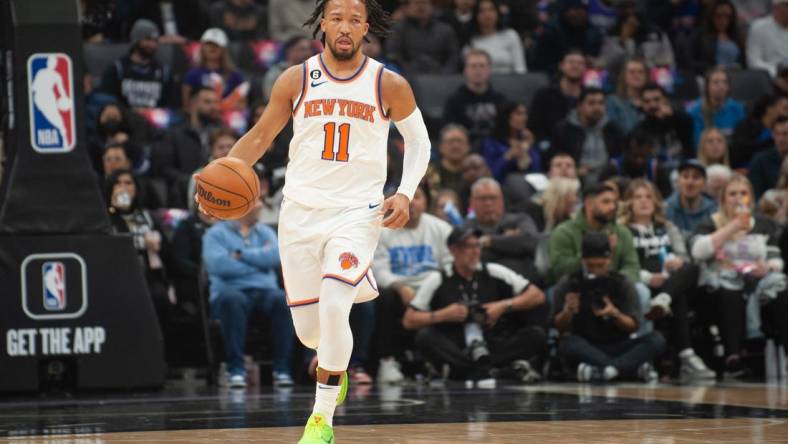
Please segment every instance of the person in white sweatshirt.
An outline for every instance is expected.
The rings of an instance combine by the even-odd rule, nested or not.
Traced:
[[[771,76],[775,77],[777,65],[782,61],[788,59],[788,0],[773,0],[772,5],[772,14],[763,17],[752,22],[747,40],[747,62],[750,69],[766,69]]]

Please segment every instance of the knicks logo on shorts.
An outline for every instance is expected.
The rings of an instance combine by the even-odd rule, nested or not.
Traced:
[[[32,148],[39,152],[50,153],[58,153],[69,152],[74,148],[76,139],[75,108],[72,61],[69,56],[63,53],[38,53],[30,56],[28,60],[28,87],[30,115],[30,134]]]
[[[347,270],[358,267],[359,262],[357,257],[353,253],[347,252],[343,252],[339,258],[340,266],[342,270]]]

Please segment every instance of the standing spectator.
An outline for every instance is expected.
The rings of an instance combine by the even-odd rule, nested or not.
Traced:
[[[377,352],[382,356],[377,378],[379,383],[393,383],[402,381],[403,377],[395,359],[401,357],[404,350],[402,320],[406,308],[411,302],[430,273],[441,268],[451,262],[451,255],[446,245],[446,241],[451,231],[450,225],[434,216],[425,213],[430,202],[422,187],[418,187],[410,206],[410,219],[403,229],[399,230],[384,229],[375,253],[373,269],[380,293],[377,303],[377,323],[376,328],[378,341]]]
[[[135,22],[130,33],[131,46],[127,55],[117,60],[105,69],[101,81],[101,91],[114,96],[126,106],[132,108],[172,107],[174,104],[172,74],[169,66],[160,65],[154,58],[158,47],[159,30],[154,23],[146,19],[140,19]]]
[[[687,111],[693,119],[693,146],[697,146],[701,131],[707,127],[717,127],[729,138],[732,134],[734,129],[746,116],[744,106],[739,102],[730,97],[730,81],[726,70],[714,68],[705,75],[704,91],[702,97],[690,103],[687,107]]]
[[[485,138],[482,145],[482,152],[496,180],[503,181],[509,173],[542,172],[541,161],[541,153],[534,141],[533,134],[527,129],[528,111],[523,103],[507,102],[500,107],[497,113],[495,126],[491,135]]]
[[[624,196],[622,210],[619,222],[629,228],[632,233],[641,268],[640,281],[649,288],[654,296],[651,300],[651,307],[646,317],[652,319],[658,319],[663,316],[672,315],[669,321],[670,342],[674,345],[681,364],[681,377],[713,379],[717,377],[696,354],[691,345],[690,336],[688,299],[695,293],[698,276],[698,269],[690,264],[685,241],[678,228],[665,219],[662,199],[654,185],[642,179],[636,179],[630,185]]]
[[[435,192],[440,189],[449,189],[459,194],[462,190],[463,186],[462,169],[463,162],[470,151],[470,143],[467,131],[464,127],[456,124],[448,124],[441,131],[439,150],[440,157],[437,162],[433,161],[430,165],[425,176],[430,189]]]
[[[264,20],[264,12],[263,8],[252,0],[220,0],[212,4],[209,11],[212,27],[222,28],[227,34],[231,41],[248,40],[252,40],[263,36]]]
[[[199,66],[188,71],[183,79],[182,92],[182,105],[185,110],[189,110],[192,92],[202,87],[215,89],[222,99],[231,95],[244,81],[243,75],[236,68],[227,49],[228,41],[226,34],[220,28],[210,28],[205,31],[200,40],[201,44],[200,49]],[[245,98],[245,94],[241,95]]]
[[[546,25],[536,44],[536,60],[533,64],[535,69],[544,70],[554,72],[559,62],[568,51],[573,48],[579,49],[586,56],[595,57],[599,55],[603,40],[603,33],[589,22],[588,15],[587,3],[582,0],[560,0],[557,2],[558,8],[558,17]]]
[[[559,122],[553,130],[553,136],[549,153],[564,152],[570,154],[578,165],[578,176],[589,182],[596,181],[601,170],[607,166],[609,159],[620,154],[624,136],[617,126],[607,118],[605,111],[605,97],[603,91],[597,88],[585,88],[581,93],[575,110],[571,111],[566,119]]]
[[[237,221],[219,221],[204,234],[202,254],[203,261],[210,280],[210,303],[212,316],[220,320],[224,341],[230,387],[245,387],[244,350],[248,318],[253,310],[263,311],[270,319],[271,323],[273,380],[275,385],[288,386],[293,384],[290,366],[294,337],[294,333],[285,295],[277,280],[277,269],[281,265],[276,234],[271,228],[258,223],[260,204],[259,200],[248,214]]]
[[[529,215],[506,212],[503,194],[499,184],[492,178],[482,178],[474,183],[471,190],[471,208],[474,212],[476,218],[467,220],[465,226],[483,233],[479,239],[482,249],[482,259],[486,262],[494,262],[503,265],[519,274],[535,280],[537,275],[534,263],[536,249],[539,242],[539,231],[537,225]]]
[[[616,224],[617,202],[615,190],[609,186],[604,184],[585,185],[583,193],[583,205],[575,217],[564,222],[555,228],[551,233],[549,248],[551,277],[555,283],[561,276],[572,274],[581,269],[581,245],[586,232],[598,232],[603,233],[610,238],[610,244],[608,248],[612,248],[612,261],[607,261],[610,266],[633,282],[638,282],[640,277],[640,269],[637,255],[630,231],[624,226]]]
[[[693,120],[684,110],[673,108],[664,89],[655,83],[648,83],[642,88],[641,103],[644,115],[639,127],[646,131],[655,142],[655,153],[658,159],[671,169],[675,168],[682,158],[692,158],[695,152],[692,140],[693,132]]]
[[[532,102],[531,108],[540,111],[529,117],[529,126],[537,141],[549,140],[552,134],[554,125],[559,121],[567,117],[568,113],[574,108],[582,89],[582,80],[586,67],[586,59],[579,50],[569,50],[563,57],[558,68],[559,73],[558,80],[555,84],[537,89]]]
[[[576,366],[577,381],[610,381],[620,376],[640,378],[647,381],[653,381],[658,377],[652,363],[665,349],[665,340],[659,332],[654,332],[632,339],[631,334],[638,329],[638,315],[637,292],[633,284],[621,273],[610,270],[613,255],[608,235],[592,231],[584,234],[581,239],[581,246],[577,254],[583,265],[559,281],[554,290],[555,300],[553,322],[558,331],[565,334],[560,338],[560,353],[572,365]]]
[[[490,83],[491,71],[491,61],[489,56],[485,51],[473,49],[466,52],[464,56],[464,72],[465,84],[449,97],[445,103],[443,116],[448,123],[457,123],[468,129],[472,145],[479,143],[481,139],[489,134],[494,124],[497,109],[505,100],[504,96],[493,89]]]
[[[268,25],[269,37],[274,40],[281,41],[285,41],[291,38],[305,33],[304,23],[309,19],[314,9],[315,5],[313,0],[269,0],[267,9],[268,17]]]
[[[701,75],[716,66],[727,68],[745,66],[744,44],[740,36],[735,5],[729,0],[715,0],[713,4],[706,10],[701,28],[695,31],[689,42],[689,50],[687,56],[688,65],[697,75]]]
[[[713,165],[721,165],[730,166],[730,157],[727,142],[723,134],[716,128],[712,127],[706,129],[701,133],[697,157],[698,161],[706,167]]]
[[[263,78],[263,96],[266,102],[270,99],[270,95],[275,82],[277,79],[287,68],[304,63],[312,55],[314,51],[311,40],[302,35],[300,36],[295,36],[284,42],[282,50],[284,55],[284,60],[271,67],[266,73]]]
[[[703,193],[706,183],[706,168],[698,161],[694,159],[685,159],[679,166],[678,171],[677,190],[666,201],[665,217],[680,229],[686,239],[695,230],[700,223],[717,210],[716,201]]]
[[[767,190],[772,188],[776,185],[779,178],[780,169],[784,159],[788,156],[788,117],[779,117],[772,126],[772,133],[774,141],[774,147],[759,153],[753,158],[749,172],[749,176],[756,199],[760,199],[761,195]]]
[[[444,11],[438,18],[443,22],[447,24],[453,28],[457,37],[459,48],[466,47],[470,39],[475,0],[453,0],[452,7]]]
[[[768,71],[773,78],[776,74],[777,64],[788,59],[788,0],[772,0],[772,14],[758,19],[752,22],[747,39],[747,61],[750,69],[763,69]]]
[[[527,69],[524,50],[521,39],[517,32],[509,28],[504,28],[500,15],[499,8],[496,0],[478,0],[474,6],[472,24],[472,32],[469,47],[484,50],[490,56],[493,73],[498,74],[525,73]]]
[[[631,58],[621,65],[616,92],[608,96],[606,102],[607,114],[611,121],[615,122],[623,133],[628,134],[641,120],[642,95],[643,89],[647,82],[648,78],[647,66],[644,60],[639,58]]]
[[[609,166],[601,173],[601,178],[605,179],[615,176],[619,176],[631,179],[642,178],[654,183],[664,195],[670,195],[671,191],[670,169],[666,168],[654,155],[653,140],[647,132],[638,127],[628,136],[622,155],[612,159]],[[623,189],[620,194],[624,193],[627,189]]]
[[[614,69],[621,65],[622,61],[628,57],[637,57],[647,62],[649,66],[675,66],[675,59],[669,37],[665,32],[650,23],[638,10],[634,1],[625,1],[620,7],[617,22],[605,39],[598,60],[599,65]]]
[[[459,47],[456,36],[452,28],[434,17],[431,0],[407,0],[406,19],[394,24],[386,43],[388,57],[407,74],[456,74],[459,64]]]
[[[439,368],[445,363],[449,363],[452,377],[476,380],[479,387],[493,387],[495,383],[490,371],[494,368],[511,368],[521,382],[535,382],[540,379],[529,360],[537,359],[546,346],[546,308],[544,293],[524,277],[502,265],[481,260],[480,233],[468,228],[454,228],[447,241],[454,261],[439,272],[432,272],[425,280],[406,312],[403,321],[405,328],[417,331],[416,343],[429,361]]]
[[[788,295],[785,291],[785,278],[780,250],[778,246],[779,227],[773,222],[752,213],[755,200],[750,183],[743,175],[735,174],[721,194],[719,211],[707,218],[698,228],[690,243],[692,257],[701,264],[700,284],[704,286],[710,297],[701,309],[710,314],[719,328],[724,348],[726,376],[734,377],[743,375],[746,370],[741,358],[746,329],[745,318],[760,315],[761,319],[771,322],[777,331],[777,339],[786,347],[788,336],[788,324],[784,323],[788,315]]]
[[[774,143],[771,130],[776,120],[780,117],[788,117],[788,96],[771,95],[762,97],[755,102],[750,115],[737,126],[733,134],[732,141],[731,163],[734,168],[749,168],[750,162],[755,155],[771,147]]]

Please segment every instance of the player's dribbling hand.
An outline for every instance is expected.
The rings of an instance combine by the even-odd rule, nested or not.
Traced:
[[[409,219],[409,207],[410,203],[408,198],[402,194],[398,193],[386,199],[385,199],[382,205],[381,212],[385,215],[390,212],[384,219],[382,223],[384,227],[392,229],[403,228]]]

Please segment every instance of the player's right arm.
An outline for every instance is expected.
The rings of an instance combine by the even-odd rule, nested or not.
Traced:
[[[295,102],[302,91],[303,79],[303,68],[300,64],[291,67],[281,74],[274,84],[269,102],[259,120],[247,133],[238,140],[227,156],[239,158],[251,166],[268,150],[274,139],[287,123],[291,116]]]

